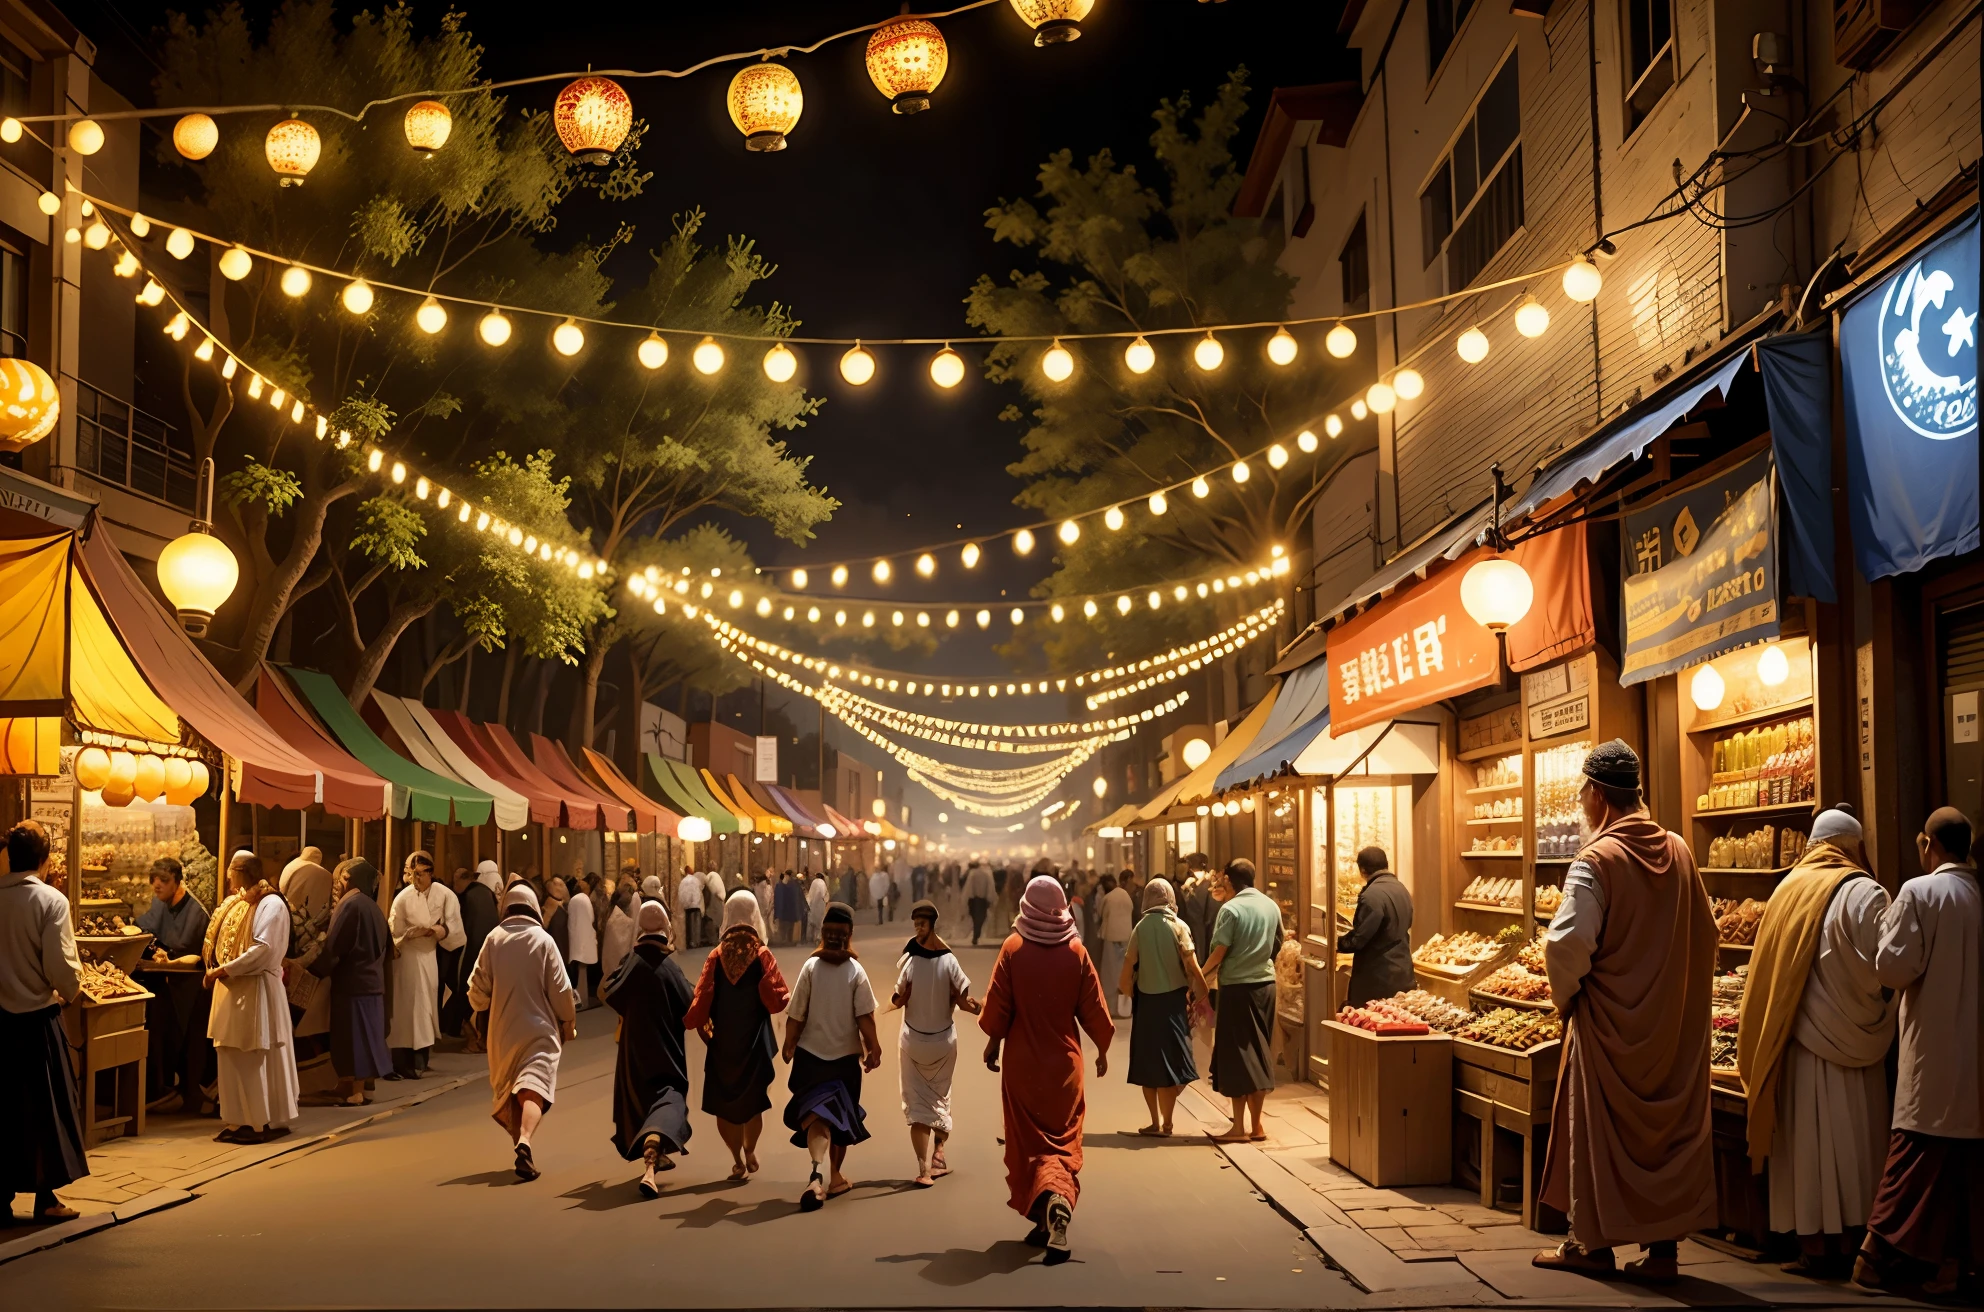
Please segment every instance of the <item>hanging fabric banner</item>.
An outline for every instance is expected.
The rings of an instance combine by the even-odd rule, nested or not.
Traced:
[[[1862,574],[1870,581],[1918,570],[1932,560],[1977,549],[1980,539],[1976,349],[1979,285],[1979,221],[1976,213],[1860,296],[1844,316],[1840,329],[1841,372],[1846,412],[1849,503],[1856,556]]]
[[[1621,526],[1624,635],[1620,683],[1628,686],[1696,664],[1720,653],[1778,635],[1781,613],[1775,506],[1775,474],[1773,456],[1766,450],[1727,473],[1626,516]]]

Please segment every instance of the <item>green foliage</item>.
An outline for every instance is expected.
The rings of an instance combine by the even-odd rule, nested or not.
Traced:
[[[281,516],[302,495],[302,486],[298,476],[289,471],[268,466],[251,458],[244,468],[231,472],[220,479],[219,483],[224,503],[232,507],[258,504],[270,517]]]
[[[383,494],[368,499],[358,508],[357,525],[351,540],[352,548],[371,561],[397,571],[421,569],[429,563],[419,553],[418,546],[427,535],[427,523],[423,516],[402,500]]]

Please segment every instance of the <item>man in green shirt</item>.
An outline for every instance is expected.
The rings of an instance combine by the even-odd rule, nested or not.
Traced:
[[[1265,1141],[1261,1117],[1266,1093],[1274,1087],[1272,1048],[1276,1001],[1274,957],[1282,938],[1281,912],[1275,901],[1255,889],[1256,869],[1247,859],[1230,860],[1220,877],[1233,890],[1218,911],[1203,973],[1219,985],[1211,1074],[1214,1090],[1230,1099],[1232,1124],[1226,1132],[1212,1137],[1219,1142]]]

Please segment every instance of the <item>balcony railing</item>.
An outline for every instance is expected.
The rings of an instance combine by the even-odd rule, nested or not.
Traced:
[[[97,478],[190,511],[194,510],[196,474],[190,439],[163,420],[78,380],[77,385],[77,465]]]

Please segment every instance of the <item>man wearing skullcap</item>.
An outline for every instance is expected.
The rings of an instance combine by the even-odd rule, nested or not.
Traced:
[[[1806,1275],[1844,1275],[1843,1233],[1865,1226],[1885,1153],[1889,1099],[1883,1060],[1894,1036],[1893,1008],[1874,971],[1887,893],[1866,869],[1860,823],[1845,804],[1817,815],[1805,851],[1770,896],[1757,935],[1738,1029],[1738,1064],[1749,1103],[1748,1139],[1753,1171],[1768,1170],[1772,1231],[1798,1235],[1801,1253],[1787,1268]]]
[[[1867,1233],[1852,1282],[1868,1289],[1919,1284],[1926,1295],[1953,1292],[1961,1272],[1984,1257],[1984,1056],[1984,1011],[1980,1011],[1979,977],[1984,961],[1984,905],[1973,855],[1971,820],[1953,807],[1932,812],[1916,842],[1923,874],[1905,882],[1884,916],[1874,968],[1880,984],[1901,994],[1898,1075],[1887,1158],[1867,1223]]]
[[[1585,842],[1565,875],[1564,900],[1545,936],[1545,961],[1554,1004],[1567,1028],[1553,1108],[1541,1198],[1569,1217],[1570,1239],[1535,1256],[1534,1265],[1602,1276],[1613,1274],[1615,1244],[1638,1243],[1649,1256],[1626,1264],[1626,1276],[1666,1282],[1678,1276],[1678,1239],[1716,1221],[1709,1099],[1710,994],[1717,930],[1707,895],[1686,842],[1649,819],[1642,803],[1639,757],[1617,738],[1594,749],[1584,762],[1580,793]]]

